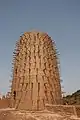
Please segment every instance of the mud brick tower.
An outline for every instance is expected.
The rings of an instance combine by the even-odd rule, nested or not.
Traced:
[[[55,45],[54,43],[48,35],[48,34],[45,33],[32,31],[33,32],[26,32],[21,36],[19,41],[16,44],[16,48],[14,52],[13,71],[13,76],[11,92],[11,106],[16,108],[17,109],[36,110],[42,110],[45,108],[45,104],[61,104],[61,91],[60,78],[58,64],[56,52]]]

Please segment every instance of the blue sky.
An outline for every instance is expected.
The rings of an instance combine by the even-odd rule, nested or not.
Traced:
[[[60,53],[61,73],[61,78],[63,81],[62,86],[64,86],[64,88],[63,90],[68,94],[80,89],[80,0],[0,0],[0,92],[5,94],[7,90],[8,92],[9,90],[9,81],[11,78],[12,58],[12,54],[15,46],[16,40],[18,40],[20,35],[26,31],[34,30],[38,30],[46,32],[53,38],[56,42],[57,47]]]

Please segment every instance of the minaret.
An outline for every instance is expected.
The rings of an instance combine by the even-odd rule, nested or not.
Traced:
[[[60,76],[59,71],[57,58],[54,41],[52,41],[48,34],[42,32],[38,32],[32,31],[34,32],[26,32],[21,36],[19,41],[17,42],[15,52],[14,50],[14,54],[13,73],[13,77],[11,93],[12,93],[11,102],[12,107],[14,107],[17,109],[36,110],[41,110],[45,109],[45,105],[48,104],[61,104],[61,93]]]

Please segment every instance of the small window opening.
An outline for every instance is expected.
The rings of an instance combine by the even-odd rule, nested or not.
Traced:
[[[14,91],[13,93],[14,101],[16,97],[16,91]]]

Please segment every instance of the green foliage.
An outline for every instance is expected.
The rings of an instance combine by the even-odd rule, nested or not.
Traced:
[[[63,104],[76,105],[80,105],[80,90],[79,90],[74,93],[71,94],[73,95],[68,95],[65,97],[63,97]]]

